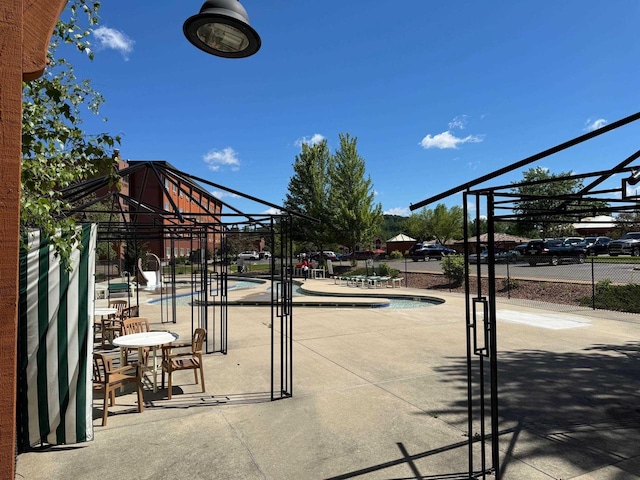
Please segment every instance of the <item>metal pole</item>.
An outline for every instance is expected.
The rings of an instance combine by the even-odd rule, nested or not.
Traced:
[[[595,283],[594,266],[594,260],[595,259],[591,258],[591,270],[592,290],[592,309],[595,310],[596,308],[596,299],[595,301],[596,293]]]
[[[465,308],[466,340],[467,382],[467,416],[468,442],[467,446],[468,452],[468,470],[469,478],[472,478],[473,472],[473,402],[472,379],[472,345],[471,332],[472,324],[470,316],[470,295],[469,266],[465,260],[464,273],[465,271]],[[468,191],[463,192],[463,217],[465,220],[463,224],[464,250],[465,259],[468,259],[469,236],[468,223],[465,221],[468,216]]]
[[[492,462],[496,480],[500,480],[499,447],[498,402],[498,384],[497,377],[498,373],[497,364],[497,333],[496,328],[497,322],[495,276],[495,252],[491,247],[488,254],[489,306],[489,325],[490,331],[489,346],[491,381],[491,428]],[[490,193],[487,197],[488,239],[490,246],[493,247],[495,239],[494,222],[494,197]]]

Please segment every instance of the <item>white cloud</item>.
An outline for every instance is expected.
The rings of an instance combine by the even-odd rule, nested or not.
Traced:
[[[457,116],[450,122],[449,123],[449,130],[452,130],[457,129],[461,130],[465,129],[466,125],[468,122],[468,115],[459,115],[461,116]]]
[[[282,211],[281,210],[270,207],[270,208],[263,212],[262,213],[266,215],[278,215],[282,213]]]
[[[466,164],[468,170],[475,170],[479,167],[481,162],[476,160],[477,161],[468,161]]]
[[[133,50],[134,41],[121,31],[103,26],[101,26],[93,31],[93,35],[97,38],[99,47],[117,50],[122,54],[125,60],[129,60],[129,55]]]
[[[477,143],[483,141],[483,136],[471,135],[463,138],[452,135],[450,131],[446,131],[436,135],[429,134],[422,139],[420,143],[421,146],[426,149],[432,148],[445,149],[457,149],[459,144],[470,143]]]
[[[301,148],[303,144],[311,145],[311,146],[321,142],[321,141],[326,140],[324,136],[318,133],[317,133],[309,137],[303,137],[295,141],[296,146]]]
[[[239,196],[230,192],[224,191],[211,191],[210,193],[215,197],[219,199],[221,199],[225,197],[235,198],[239,198]]]
[[[233,171],[239,170],[240,162],[235,151],[232,148],[228,147],[222,150],[211,150],[203,157],[204,161],[209,165],[209,170],[218,171],[225,166],[230,166]]]
[[[602,118],[596,119],[589,118],[585,123],[585,127],[584,130],[589,132],[592,131],[596,130],[604,126],[607,122],[608,121]]]
[[[383,212],[385,215],[390,215],[405,216],[407,217],[411,215],[411,213],[409,207],[396,207],[390,209]]]

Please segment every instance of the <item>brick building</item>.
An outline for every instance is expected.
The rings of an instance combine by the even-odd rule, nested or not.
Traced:
[[[200,185],[183,175],[167,162],[161,161],[148,162],[136,161],[125,162],[130,173],[123,177],[123,184],[128,183],[128,194],[131,199],[154,210],[154,214],[146,214],[141,207],[135,215],[131,215],[131,222],[136,225],[143,224],[150,230],[148,243],[150,251],[162,259],[168,260],[172,257],[188,257],[192,251],[203,248],[199,241],[206,241],[206,249],[213,253],[220,240],[221,233],[217,227],[222,211],[222,202]],[[204,224],[209,226],[203,229]]]

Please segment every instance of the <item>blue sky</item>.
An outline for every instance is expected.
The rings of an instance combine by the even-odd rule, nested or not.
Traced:
[[[384,213],[408,215],[410,205],[640,110],[640,43],[638,36],[640,5],[636,0],[537,2],[499,1],[376,1],[246,0],[242,2],[263,42],[259,53],[246,59],[226,59],[207,55],[190,45],[181,33],[184,20],[198,11],[202,1],[156,2],[112,0],[101,5],[101,27],[92,38],[96,59],[90,63],[79,54],[70,57],[79,78],[89,78],[107,100],[101,112],[109,122],[86,118],[86,130],[122,134],[121,157],[133,160],[166,160],[179,169],[276,204],[282,204],[301,143],[324,137],[334,151],[340,131],[354,135]],[[538,163],[556,174],[564,171],[585,172],[610,168],[637,150],[640,125],[632,124]],[[247,213],[263,213],[267,208],[239,198],[222,197]],[[500,178],[499,185],[522,178],[522,169]],[[462,203],[458,194],[443,201],[450,206]]]

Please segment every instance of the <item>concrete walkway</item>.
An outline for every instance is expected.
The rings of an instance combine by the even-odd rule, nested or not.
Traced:
[[[175,374],[173,400],[167,401],[165,389],[154,394],[147,384],[144,413],[136,413],[136,395],[128,392],[118,397],[107,427],[100,427],[100,400],[95,401],[95,441],[29,452],[17,457],[17,478],[33,480],[130,478],[153,479],[421,479],[464,479],[468,466],[466,442],[469,434],[467,425],[464,296],[407,288],[359,289],[335,284],[333,280],[308,280],[302,288],[328,300],[330,307],[294,307],[294,382],[292,399],[269,402],[271,310],[262,306],[229,306],[228,355],[208,355],[205,361],[207,392],[202,394],[189,372]],[[640,479],[640,325],[602,313],[586,315],[525,308],[502,302],[498,312],[501,468],[505,479],[546,479],[611,480]],[[336,294],[370,295],[439,297],[444,303],[411,309],[336,307]],[[191,320],[186,306],[173,330],[188,338]],[[142,315],[159,319],[159,305],[142,305]],[[262,291],[234,291],[234,301],[266,293]],[[155,321],[155,328],[167,328]]]

